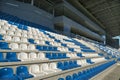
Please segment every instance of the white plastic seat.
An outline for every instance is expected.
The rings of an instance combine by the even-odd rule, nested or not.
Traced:
[[[45,45],[45,41],[40,41],[38,42],[42,45]]]
[[[0,21],[0,26],[5,24],[4,23],[4,22]]]
[[[12,37],[8,35],[4,35],[3,39],[6,41],[12,41]]]
[[[20,37],[13,37],[12,41],[16,42],[20,42]]]
[[[36,49],[34,44],[29,44],[28,46],[28,50],[36,50]]]
[[[20,44],[20,49],[23,50],[27,50],[27,44]]]
[[[21,36],[21,32],[15,32],[15,36]]]
[[[27,34],[27,31],[26,30],[22,30],[23,35],[24,34]]]
[[[47,63],[42,63],[44,64],[41,64],[42,71],[48,73],[48,74],[56,72],[55,71],[50,69]]]
[[[18,27],[13,25],[10,27],[9,26],[9,31],[13,31],[11,32],[18,30],[16,28]]]
[[[9,35],[14,36],[14,32],[9,30],[8,32],[7,30],[7,35]]]
[[[13,50],[19,50],[19,45],[16,43],[10,43],[9,45],[9,49],[10,48]]]
[[[6,30],[3,30],[1,27],[0,29],[0,34],[6,34]]]
[[[23,37],[21,37],[21,42],[27,43],[28,41],[28,39]]]
[[[27,39],[28,38],[33,38],[33,35],[28,35]]]
[[[9,26],[5,25],[1,25],[1,29],[5,30],[9,30]]]
[[[35,39],[37,40],[34,40],[35,43],[39,44],[39,40]]]
[[[76,53],[72,53],[73,58],[79,58]]]
[[[74,57],[70,54],[72,53],[67,53],[66,56],[72,58]]]
[[[38,38],[37,34],[33,36],[34,39],[38,39],[39,37]]]
[[[55,71],[56,72],[62,71],[62,70],[57,68],[57,64],[55,63],[50,63],[50,69]]]
[[[21,33],[21,37],[28,37],[28,35],[23,33]]]
[[[81,60],[77,60],[77,64],[80,65],[82,65],[82,61]]]
[[[37,76],[43,76],[47,74],[48,73],[46,73],[42,71],[41,70],[39,65],[35,64],[33,65],[31,65],[29,69],[29,72],[36,77]]]
[[[31,52],[30,54],[29,52],[29,59],[32,60],[40,60],[35,52]]]
[[[30,31],[29,30],[27,34],[29,35],[31,35],[34,34]]]
[[[86,62],[86,59],[80,61],[83,63],[80,65],[86,66],[90,64]]]
[[[20,52],[22,53],[18,53],[18,59],[20,59],[22,61],[27,61],[31,59],[28,58],[28,54],[24,52]]]
[[[48,60],[45,56],[45,54],[43,53],[38,53],[38,58],[41,60]]]

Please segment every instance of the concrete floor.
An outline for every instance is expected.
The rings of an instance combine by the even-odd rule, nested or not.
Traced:
[[[120,63],[118,63],[112,66],[106,70],[97,75],[91,79],[89,80],[119,80],[120,76]]]
[[[119,80],[120,78],[120,66],[118,66],[110,72],[107,76],[106,76],[101,80]]]

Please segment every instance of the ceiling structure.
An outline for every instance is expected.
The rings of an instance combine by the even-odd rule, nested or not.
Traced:
[[[85,7],[95,18],[101,22],[101,24],[105,26],[104,28],[106,32],[110,34],[112,36],[116,36],[120,35],[120,0],[76,0]]]
[[[99,24],[106,32],[112,36],[116,36],[120,35],[120,0],[65,0],[69,2],[70,2],[73,6],[80,10],[79,7],[81,8],[80,4],[81,5],[88,11],[87,13],[91,13],[87,16],[90,17],[92,20],[93,18],[93,22],[95,20],[96,23],[100,23]],[[47,0],[50,1],[56,4],[57,3],[61,2],[63,0]],[[82,8],[81,10],[83,10]],[[92,18],[91,17],[92,15]]]
[[[51,13],[53,13],[53,10],[55,5],[60,3],[64,1],[67,1],[68,2],[75,7],[82,12],[87,16],[101,27],[109,34],[113,37],[116,36],[120,35],[120,0],[35,0],[36,6],[41,7],[39,8],[43,8],[47,11]],[[24,1],[22,0],[17,0],[20,1]],[[25,0],[27,1],[29,0]]]

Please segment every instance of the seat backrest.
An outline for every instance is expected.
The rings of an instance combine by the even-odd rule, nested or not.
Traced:
[[[22,60],[27,59],[28,59],[28,57],[27,53],[22,52],[18,54],[18,59]]]
[[[30,59],[34,59],[37,58],[37,54],[33,52],[31,52],[30,54],[29,52],[29,57]]]
[[[63,67],[63,63],[62,62],[58,62],[57,65],[58,68],[62,68]]]
[[[60,78],[57,80],[64,80],[64,78]]]
[[[44,55],[48,58],[51,58],[51,53],[47,53]]]
[[[0,71],[0,78],[9,78],[13,77],[13,69],[11,68],[1,68]]]
[[[32,73],[36,73],[40,72],[40,70],[39,65],[35,64],[36,65],[31,65],[29,69],[30,72]]]
[[[5,41],[11,41],[12,39],[12,37],[8,35],[4,35],[4,37],[3,37]]]
[[[57,69],[57,64],[55,63],[50,63],[50,68],[53,69]]]
[[[4,53],[0,52],[0,60],[3,60],[4,59],[3,54]]]
[[[75,73],[73,73],[72,77],[74,78],[72,79],[77,79],[78,77],[79,76]]]
[[[66,80],[73,80],[71,76],[69,74],[67,77],[66,75]]]
[[[3,36],[1,34],[0,36],[0,40],[3,40]]]
[[[41,67],[43,71],[48,70],[49,70],[49,67],[47,63],[45,63],[41,65]]]
[[[54,58],[58,58],[58,54],[56,53],[52,53],[52,57]]]
[[[6,57],[6,59],[17,59],[17,57],[16,52],[7,52]]]
[[[43,59],[45,58],[45,54],[43,53],[38,53],[38,58]]]
[[[16,43],[11,43],[10,42],[9,47],[14,50],[19,48],[19,45]]]
[[[69,62],[67,61],[65,61],[64,64],[64,66],[69,66]]]
[[[13,37],[13,39],[12,40],[16,42],[19,42],[20,41],[20,37]]]
[[[28,46],[28,50],[35,50],[35,45],[33,44],[29,44]]]
[[[23,50],[27,50],[27,44],[20,44],[20,49]]]
[[[34,44],[34,40],[32,39],[28,39],[28,42],[32,43],[33,44]]]
[[[7,31],[8,36],[9,35],[12,35],[13,37],[14,33],[14,32],[9,30],[10,31]]]
[[[21,40],[21,42],[28,42],[27,38],[22,37]]]
[[[16,74],[18,75],[25,74],[29,74],[28,69],[26,66],[18,66],[16,69]]]

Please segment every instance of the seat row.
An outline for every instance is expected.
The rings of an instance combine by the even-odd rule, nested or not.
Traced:
[[[76,60],[72,60],[74,61],[69,61],[59,62],[58,61],[57,66],[59,69],[66,70],[78,67],[81,67],[81,65],[78,65]]]
[[[14,75],[14,72],[12,68],[8,67],[0,68],[0,80],[22,80],[26,79],[31,78],[34,76],[30,74],[26,66],[19,66],[16,68],[16,72]]]
[[[113,61],[110,61],[110,62],[105,63],[101,65],[99,65],[95,67],[94,67],[81,71],[77,73],[73,73],[72,75],[68,75],[64,78],[60,78],[57,80],[88,80],[99,73],[117,62]]]
[[[22,52],[17,53],[15,52],[7,52],[6,55],[4,55],[2,54],[4,53],[0,52],[0,62],[10,62],[23,61],[27,61],[38,60],[42,60],[55,59],[59,59],[72,58],[66,55],[70,53],[47,53],[49,52],[44,53],[40,52],[38,53],[32,52],[28,53]],[[99,57],[101,58],[96,58],[90,59],[94,62],[98,62],[106,60],[104,57]],[[74,57],[76,56],[72,57],[73,58],[80,58],[78,57]],[[81,64],[82,63],[78,61],[79,63],[77,64]],[[71,54],[73,54],[72,52]],[[5,56],[7,57],[4,57]]]

